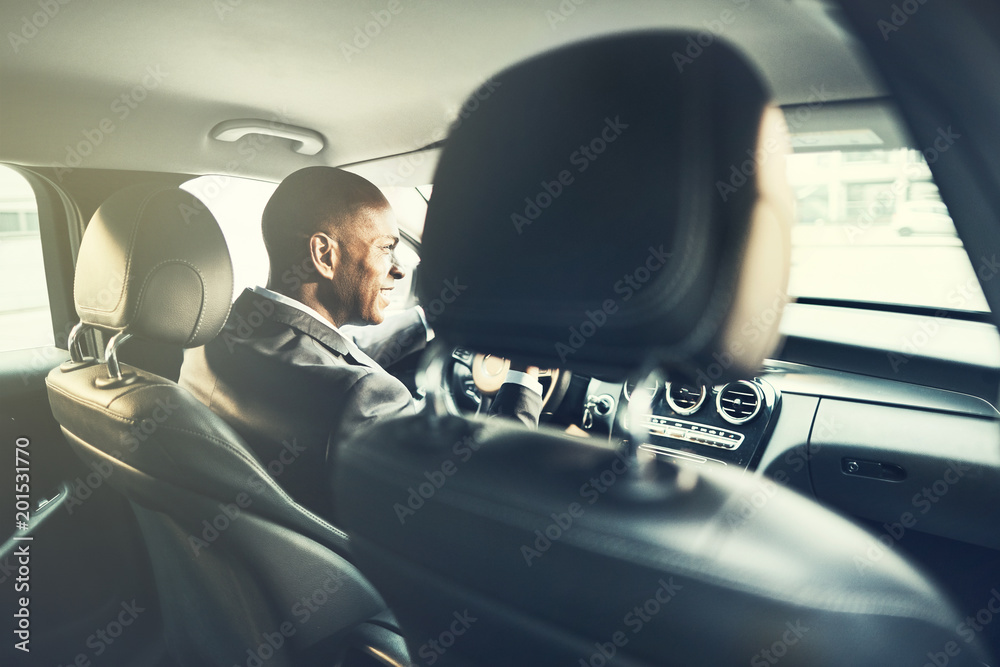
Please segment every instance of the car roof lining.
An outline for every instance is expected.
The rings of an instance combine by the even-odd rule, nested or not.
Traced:
[[[412,152],[436,141],[456,117],[466,96],[491,75],[518,61],[567,42],[634,29],[687,28],[702,31],[708,49],[717,32],[737,46],[763,74],[781,104],[807,102],[818,86],[833,100],[880,96],[883,90],[856,41],[845,33],[829,3],[813,0],[679,0],[668,5],[648,0],[580,4],[564,18],[536,2],[493,3],[488,0],[401,5],[385,26],[370,27],[384,6],[339,0],[293,0],[279,5],[261,0],[209,3],[193,0],[166,3],[95,0],[88,5],[65,4],[33,34],[26,6],[10,3],[0,6],[0,19],[15,35],[32,34],[0,52],[3,123],[9,130],[0,135],[0,160],[35,166],[71,165],[89,168],[232,174],[274,180],[309,164],[343,165]],[[311,158],[291,151],[287,139],[264,141],[254,135],[234,144],[211,140],[207,134],[218,122],[236,118],[275,120],[316,130],[326,138],[326,148]],[[351,43],[367,28],[375,34],[361,50]]]

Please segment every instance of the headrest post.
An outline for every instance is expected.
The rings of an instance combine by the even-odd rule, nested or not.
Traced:
[[[117,357],[117,348],[132,337],[132,334],[121,331],[113,336],[109,341],[106,347],[105,356],[109,372],[111,378],[121,380],[123,378],[120,366]]]
[[[69,333],[67,346],[73,363],[83,363],[83,356],[82,342],[80,339],[80,335],[87,326],[81,321],[74,326]]]

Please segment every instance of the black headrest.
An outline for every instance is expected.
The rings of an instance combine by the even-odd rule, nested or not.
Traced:
[[[155,340],[191,347],[204,344],[220,331],[229,314],[233,285],[233,270],[226,242],[215,218],[195,196],[176,187],[153,184],[141,184],[126,188],[109,197],[97,210],[84,234],[76,266],[74,294],[77,311],[83,323],[105,329],[133,333]]]
[[[662,365],[694,370],[723,359],[725,376],[753,372],[777,342],[775,324],[785,301],[792,206],[783,174],[787,137],[779,111],[768,105],[768,94],[754,70],[730,47],[718,40],[693,60],[686,55],[689,32],[645,32],[615,36],[568,46],[528,60],[493,77],[492,93],[449,136],[437,169],[423,237],[418,292],[438,334],[455,343],[553,366],[609,370],[632,369],[653,357]]]

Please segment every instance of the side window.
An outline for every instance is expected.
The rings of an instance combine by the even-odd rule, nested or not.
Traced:
[[[409,187],[388,187],[381,189],[392,207],[397,219],[401,234],[401,238],[396,250],[396,260],[405,273],[404,279],[398,282],[392,294],[388,310],[404,309],[416,303],[413,280],[414,274],[420,261],[419,255],[415,246],[408,238],[420,240],[427,209],[427,201],[417,188]]]
[[[230,176],[206,175],[184,183],[181,187],[199,198],[216,218],[225,237],[232,261],[234,272],[234,301],[246,287],[265,286],[268,278],[268,259],[261,233],[261,215],[268,200],[278,185],[274,183]]]
[[[19,173],[8,167],[0,165],[0,352],[12,350],[48,346],[54,343],[53,328],[46,284],[36,199],[30,185]]]

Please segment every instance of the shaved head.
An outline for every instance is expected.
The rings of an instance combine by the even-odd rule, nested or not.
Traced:
[[[272,276],[281,274],[291,266],[296,265],[309,256],[309,239],[316,231],[335,235],[342,227],[347,226],[372,212],[390,207],[388,202],[377,186],[357,175],[334,167],[314,166],[294,172],[282,181],[269,200],[262,214],[262,235],[268,253]]]
[[[317,166],[298,170],[282,181],[266,205],[262,218],[262,232],[270,263],[269,288],[307,305],[335,326],[346,324],[376,324],[382,321],[394,283],[406,275],[396,262],[395,249],[399,241],[398,225],[388,201],[376,186],[360,176],[336,168]]]

